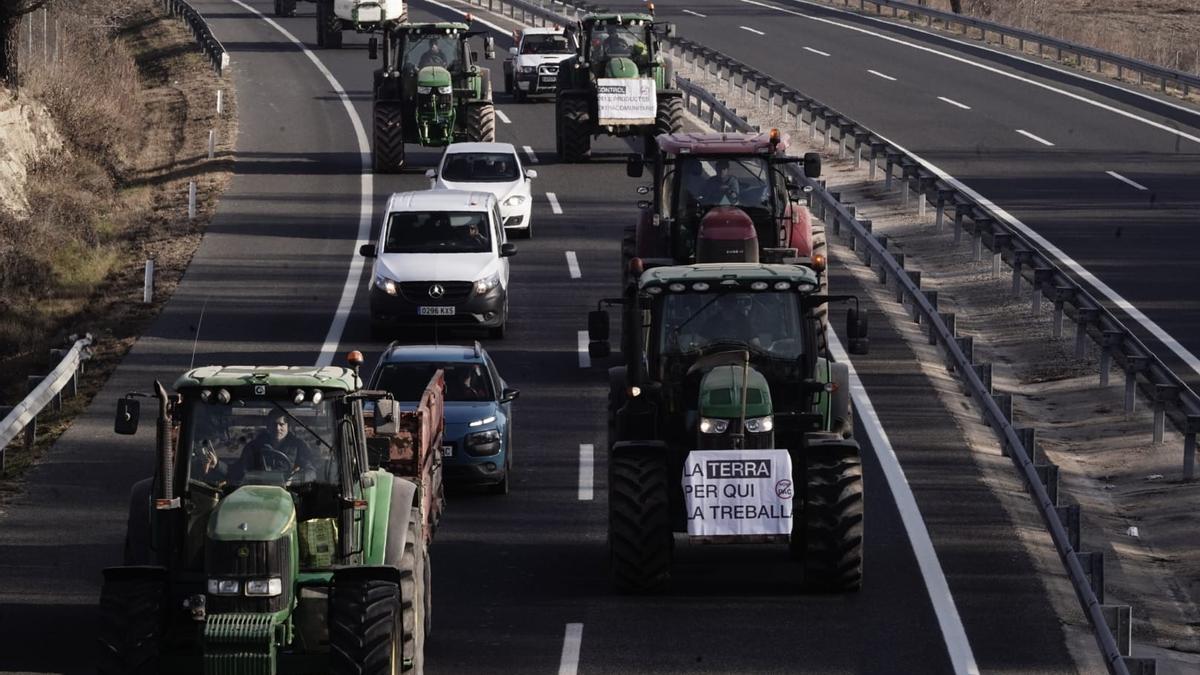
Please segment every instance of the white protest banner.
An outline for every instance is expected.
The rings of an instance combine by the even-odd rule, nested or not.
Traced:
[[[655,82],[650,78],[619,79],[615,78],[599,78],[597,82],[598,102],[598,124],[607,125],[654,124],[657,106]]]
[[[780,449],[757,450],[707,450],[690,452],[684,464],[682,483],[686,505],[688,533],[693,536],[786,535],[791,534],[794,487],[792,483],[792,466],[788,451]]]

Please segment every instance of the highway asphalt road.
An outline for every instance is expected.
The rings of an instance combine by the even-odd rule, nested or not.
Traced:
[[[556,165],[553,154],[552,104],[516,104],[499,94],[499,139],[528,147],[538,157],[534,240],[517,242],[509,336],[487,344],[508,381],[523,391],[516,407],[515,484],[507,498],[455,491],[433,549],[435,628],[425,659],[430,672],[649,672],[955,672],[971,654],[982,671],[1070,672],[1061,627],[1010,524],[904,343],[881,321],[873,322],[873,355],[854,360],[916,494],[967,638],[955,638],[955,618],[938,615],[908,532],[873,452],[867,451],[867,539],[865,588],[853,596],[800,596],[781,550],[681,547],[674,592],[664,596],[632,597],[613,594],[605,575],[605,468],[603,452],[596,452],[591,499],[581,499],[581,444],[602,448],[605,378],[600,367],[582,368],[577,335],[594,300],[616,290],[619,229],[634,219],[637,182],[624,177],[621,142],[603,141],[599,158],[587,165]],[[236,174],[180,288],[92,405],[31,475],[28,493],[0,514],[0,671],[81,672],[89,670],[101,567],[119,562],[129,484],[152,471],[152,429],[128,439],[111,434],[112,403],[124,391],[148,389],[154,377],[169,382],[192,363],[314,363],[360,347],[373,361],[385,345],[368,340],[363,272],[352,267],[363,221],[363,189],[372,225],[390,191],[424,188],[422,172],[438,155],[432,150],[410,152],[416,169],[401,176],[363,176],[364,158],[341,96],[302,49],[256,12],[270,12],[270,3],[198,2],[233,59],[240,115]],[[369,120],[371,68],[361,41],[350,36],[343,51],[315,53],[359,119]],[[301,4],[302,16],[273,21],[312,48],[311,5]],[[343,332],[331,331],[348,276],[356,285]],[[452,15],[420,0],[412,6],[413,20]],[[567,252],[575,252],[581,276],[570,275]],[[834,286],[852,291],[853,282],[839,274]]]

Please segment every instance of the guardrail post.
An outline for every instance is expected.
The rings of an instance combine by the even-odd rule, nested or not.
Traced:
[[[1008,233],[993,233],[991,247],[993,252],[992,259],[992,269],[991,274],[992,278],[996,278],[1000,276],[1003,259],[1003,251],[1011,247],[1012,235]]]
[[[1148,365],[1148,358],[1143,356],[1126,356],[1125,373],[1125,385],[1124,410],[1127,415],[1132,415],[1135,410],[1136,402],[1136,382],[1137,374],[1145,370]]]
[[[972,364],[972,368],[977,376],[983,384],[985,390],[990,396],[993,392],[992,363],[982,363],[980,364]]]
[[[1013,272],[1011,295],[1014,297],[1019,297],[1021,289],[1022,276],[1021,271],[1023,266],[1030,263],[1033,257],[1032,251],[1014,249],[1011,264]]]
[[[1104,583],[1103,552],[1077,552],[1076,557],[1088,578],[1089,583],[1099,602],[1104,604]]]
[[[1069,542],[1072,548],[1077,550],[1080,545],[1080,506],[1076,504],[1056,506],[1056,511],[1060,522],[1067,533]]]
[[[956,336],[955,340],[959,348],[964,354],[968,363],[973,361],[973,336]]]
[[[1018,437],[1027,457],[1036,464],[1035,456],[1038,454],[1038,449],[1036,429],[1031,427],[1015,427],[1014,431]],[[1011,456],[1012,453],[1007,444],[1002,444],[1001,448],[1003,456]]]
[[[934,290],[927,290],[922,292],[926,300],[931,306],[936,313],[938,306],[938,291]],[[914,302],[914,321],[921,324],[921,318],[920,314],[917,310],[917,306]]]
[[[1100,609],[1106,624],[1116,641],[1119,653],[1123,656],[1129,656],[1131,652],[1131,632],[1132,622],[1131,607],[1127,605],[1102,605]]]
[[[194,220],[196,216],[196,184],[194,180],[189,181],[188,190],[188,220]]]
[[[1175,402],[1179,394],[1179,388],[1172,384],[1155,384],[1154,406],[1153,439],[1153,444],[1162,444],[1165,430],[1166,409],[1167,405]]]
[[[872,266],[872,258],[870,246],[865,245],[865,241],[862,249],[863,255],[863,262],[868,268]],[[873,225],[872,219],[860,219],[859,222],[866,232],[869,238],[871,236]]]
[[[885,184],[884,189],[888,191],[892,190],[893,178],[893,168],[895,160],[899,158],[899,155],[895,153],[887,153],[886,157],[885,176]]]
[[[224,104],[223,89],[218,89],[216,93],[216,114],[219,116],[223,114],[224,110]]]
[[[947,326],[949,335],[954,336],[956,328],[955,321],[955,314],[947,312],[939,312],[938,315],[942,323]],[[931,323],[929,327],[929,344],[936,346],[939,342],[935,323]]]
[[[885,150],[886,146],[881,143],[876,143],[872,142],[870,146],[869,165],[868,169],[869,173],[868,178],[872,181],[876,180],[878,157],[880,152]]]
[[[31,451],[35,443],[37,431],[37,412],[31,416],[29,421],[24,430],[24,446],[26,451]],[[28,376],[26,394],[31,393],[45,378],[45,376]]]
[[[1040,313],[1041,309],[1042,299],[1044,292],[1044,287],[1053,277],[1053,268],[1035,268],[1034,273],[1032,311],[1035,315]]]
[[[1074,299],[1076,289],[1072,286],[1057,286],[1054,288],[1053,301],[1052,324],[1052,337],[1058,339],[1062,337],[1062,332],[1064,311],[1064,307],[1066,303]]]
[[[964,204],[955,204],[954,227],[954,245],[960,244],[964,230],[963,221],[969,207]]]
[[[1003,418],[1011,423],[1013,416],[1013,398],[1011,393],[992,393],[993,400],[1000,409]]]
[[[1078,308],[1076,318],[1076,335],[1074,356],[1078,359],[1083,359],[1086,355],[1086,349],[1088,333],[1088,326],[1098,322],[1100,313],[1098,309],[1088,308]]]
[[[1200,432],[1200,416],[1187,414],[1183,428],[1184,438],[1183,479],[1190,482],[1194,477],[1196,446],[1196,437],[1198,432]],[[4,415],[0,413],[0,419]]]
[[[1112,352],[1120,347],[1123,342],[1125,332],[1117,330],[1105,330],[1102,334],[1102,338],[1101,353],[1099,361],[1099,384],[1102,388],[1108,386],[1112,359]]]
[[[935,214],[935,231],[941,233],[943,229],[946,201],[955,195],[954,191],[945,189],[938,189]]]
[[[1058,506],[1059,480],[1059,467],[1054,464],[1040,464],[1033,467],[1046,490],[1050,501],[1052,505]]]

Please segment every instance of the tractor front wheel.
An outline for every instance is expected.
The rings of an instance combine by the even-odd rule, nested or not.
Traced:
[[[318,0],[316,13],[317,31],[317,47],[332,49],[341,49],[343,38],[341,25],[334,11],[334,5],[332,1]]]
[[[860,590],[862,581],[864,506],[862,466],[858,445],[852,439],[830,438],[810,441],[806,449],[803,470],[804,509],[802,518],[795,519],[791,544],[792,555],[802,564],[805,588],[818,592],[847,592]]]
[[[329,620],[330,672],[339,675],[391,674],[399,672],[402,661],[403,628],[400,587],[395,582],[373,579],[356,579],[339,581],[335,578],[330,599]]]
[[[583,162],[590,153],[591,136],[588,128],[589,118],[586,102],[578,98],[569,98],[561,102],[561,140],[559,145],[560,157],[567,162]]]
[[[374,139],[373,167],[375,173],[398,173],[404,168],[405,154],[402,120],[402,107],[397,103],[376,103],[374,107],[373,131]]]
[[[682,98],[678,96],[665,97],[658,100],[654,129],[654,135],[677,133],[682,130],[684,108]]]
[[[669,510],[669,488],[666,458],[659,455],[612,453],[610,457],[609,512],[608,534],[611,572],[617,589],[624,592],[643,593],[661,590],[669,580],[672,565],[673,541]]]
[[[469,106],[467,112],[467,127],[466,131],[468,140],[475,142],[495,142],[495,114],[494,105],[490,103]]]
[[[119,674],[150,675],[160,672],[160,644],[165,623],[165,607],[166,589],[163,581],[155,579],[118,579],[104,581],[100,598],[100,612],[98,672],[102,675]]]

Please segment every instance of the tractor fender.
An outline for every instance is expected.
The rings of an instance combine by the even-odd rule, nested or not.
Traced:
[[[145,478],[135,483],[131,488],[129,509],[123,559],[125,565],[149,565],[154,557],[151,547],[151,492],[153,485],[153,478]]]
[[[841,433],[843,437],[849,437],[853,432],[853,420],[851,410],[851,399],[849,365],[845,363],[829,362],[830,380],[834,386],[830,403],[830,431]]]
[[[400,585],[402,581],[402,576],[399,566],[393,566],[389,564],[380,566],[368,565],[344,567],[336,570],[333,576],[333,585],[336,586],[339,582],[347,581],[377,580],[390,582]]]
[[[421,512],[417,497],[418,484],[403,477],[395,477],[392,483],[391,495],[388,512],[388,522],[386,526],[386,538],[383,564],[388,567],[394,567],[398,572],[404,552],[407,536],[409,522],[414,512]],[[421,526],[418,531],[424,531]]]
[[[653,214],[651,209],[642,209],[639,215],[636,230],[636,244],[635,248],[637,256],[642,258],[653,257],[662,257],[666,255],[658,244],[662,241],[662,236],[656,236],[653,225]]]
[[[807,208],[801,204],[793,202],[789,204],[790,216],[790,231],[787,246],[797,249],[797,254],[802,257],[809,257],[813,254],[812,217]]]

